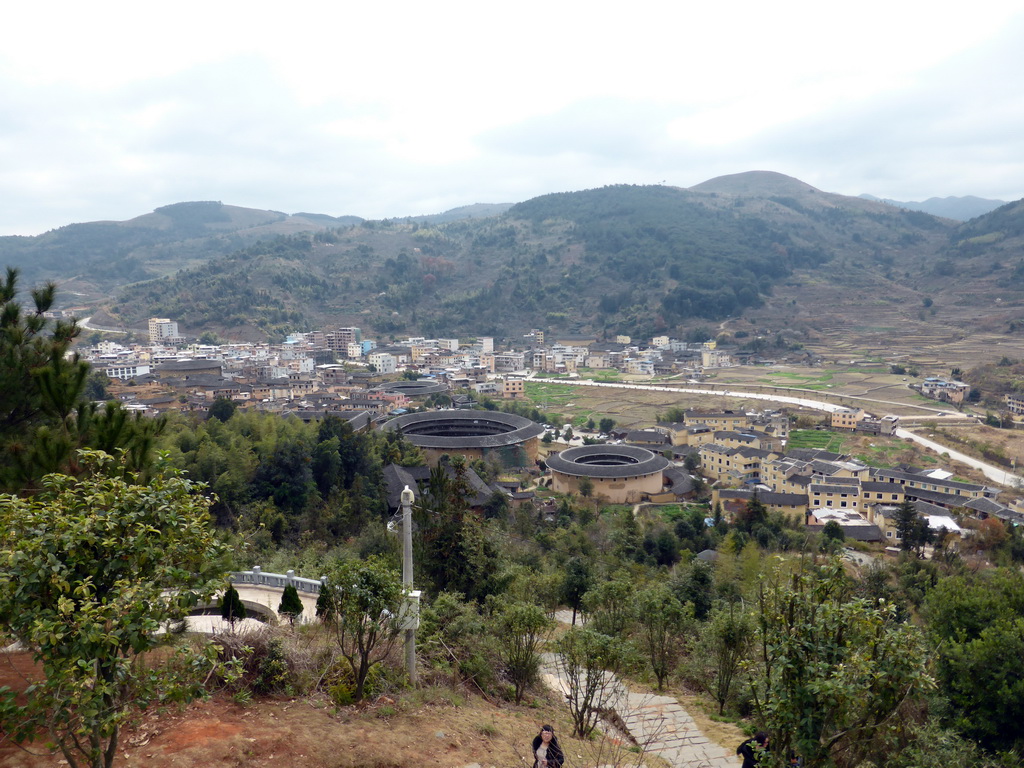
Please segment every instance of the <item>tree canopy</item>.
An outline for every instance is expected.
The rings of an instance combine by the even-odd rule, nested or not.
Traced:
[[[129,706],[186,698],[198,691],[176,678],[172,666],[139,666],[138,658],[163,642],[162,630],[210,596],[222,581],[224,548],[214,538],[208,514],[209,500],[198,493],[202,487],[176,474],[160,471],[143,483],[135,476],[125,476],[116,459],[100,452],[82,452],[78,460],[89,472],[80,477],[48,475],[33,498],[0,497],[0,623],[29,649],[43,666],[45,678],[31,689],[23,705],[7,690],[0,699],[0,720],[5,731],[23,740],[42,728],[72,766],[111,766]]]

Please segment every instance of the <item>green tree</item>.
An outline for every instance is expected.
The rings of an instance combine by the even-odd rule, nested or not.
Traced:
[[[630,574],[623,572],[609,580],[603,581],[589,589],[584,595],[583,606],[588,615],[588,626],[601,633],[612,636],[624,636],[630,631],[636,617],[635,588]]]
[[[615,689],[614,676],[622,667],[628,656],[627,650],[621,640],[588,629],[573,627],[557,642],[558,663],[566,688],[566,700],[574,727],[574,735],[583,738],[588,737],[596,726],[602,711],[606,709]]]
[[[695,559],[686,570],[674,577],[670,583],[680,603],[688,603],[692,605],[694,610],[694,617],[699,621],[704,621],[712,609],[715,585],[715,581],[711,566],[701,560]]]
[[[114,762],[120,730],[131,705],[186,700],[200,691],[174,671],[183,665],[141,664],[142,657],[170,637],[162,631],[199,603],[208,600],[222,581],[224,547],[216,542],[208,518],[209,500],[197,493],[202,487],[162,469],[144,483],[124,474],[116,459],[98,452],[84,452],[77,457],[88,473],[81,477],[49,475],[33,498],[0,497],[0,624],[34,653],[45,675],[29,689],[22,703],[9,691],[0,692],[0,728],[17,741],[31,739],[43,730],[71,766],[109,767]]]
[[[329,592],[321,586],[315,608],[315,616],[323,623],[328,624],[333,621],[333,613],[334,603]]]
[[[699,678],[704,689],[713,696],[718,705],[719,715],[723,715],[733,690],[735,682],[741,671],[741,666],[747,659],[753,641],[754,625],[748,614],[734,603],[727,603],[713,613],[701,629],[699,637],[699,656],[708,662]]]
[[[761,500],[756,490],[745,506],[742,512],[738,515],[737,525],[739,529],[747,533],[751,533],[756,526],[763,525],[767,517],[767,509]]]
[[[278,611],[279,615],[285,616],[288,620],[289,624],[293,626],[296,620],[303,612],[303,604],[296,588],[293,584],[289,584],[284,588]]]
[[[565,604],[572,608],[572,626],[575,626],[577,611],[582,607],[584,597],[592,582],[591,570],[587,562],[582,557],[573,557],[566,562],[565,573],[561,588],[561,597]]]
[[[26,313],[16,300],[18,289],[18,271],[8,267],[5,280],[0,281],[0,439],[7,450],[11,448],[10,442],[23,438],[30,429],[43,421],[51,409],[42,387],[43,372],[52,377],[60,374],[65,354],[79,330],[75,323],[58,323],[51,327],[44,313],[51,309],[56,295],[56,287],[52,284],[32,290],[33,309]],[[76,364],[84,379],[88,369],[86,363]]]
[[[109,397],[107,386],[109,379],[102,371],[94,370],[87,376],[83,394],[86,399],[93,401],[106,401]]]
[[[925,599],[924,613],[937,650],[937,670],[942,692],[949,701],[948,723],[991,750],[1014,750],[1019,758],[1024,755],[1024,742],[1019,725],[1021,713],[1024,709],[1024,670],[1020,661],[1024,653],[1024,575],[1015,570],[1000,568],[989,572],[949,577],[938,582]]]
[[[211,405],[208,411],[209,418],[214,418],[224,422],[228,421],[234,414],[237,408],[237,404],[229,398],[225,397],[217,397]]]
[[[616,420],[606,417],[600,419],[598,426],[600,432],[607,434],[614,428]]]
[[[578,480],[578,488],[579,492],[583,497],[588,498],[593,494],[594,488],[593,481],[588,477],[583,476]]]
[[[481,600],[498,589],[498,549],[488,538],[477,515],[468,508],[466,500],[471,497],[464,461],[453,459],[447,472],[443,460],[431,471],[427,492],[422,495],[413,510],[414,520],[421,530],[417,540],[419,555],[416,559],[423,574],[437,590],[459,592],[473,600]]]
[[[833,520],[829,520],[825,525],[823,529],[822,534],[825,538],[841,542],[845,541],[845,533],[837,521]]]
[[[901,540],[900,545],[902,550],[907,551],[913,550],[917,544],[915,535],[918,516],[913,503],[910,499],[904,499],[897,511],[894,519],[896,534]]]
[[[405,595],[399,574],[393,570],[380,557],[372,557],[364,561],[342,560],[334,564],[321,591],[330,606],[324,613],[325,623],[332,633],[343,656],[347,660],[355,681],[354,699],[359,702],[363,698],[366,678],[371,668],[385,659],[394,648],[403,626],[400,618]]]
[[[233,632],[236,622],[244,620],[247,614],[246,609],[241,599],[237,590],[234,586],[229,584],[221,598],[221,616],[223,620],[229,622]]]
[[[507,677],[512,681],[516,705],[520,704],[526,690],[537,680],[541,658],[541,650],[546,637],[553,624],[540,607],[527,603],[515,602],[504,605],[497,617],[497,637],[499,653]]]
[[[8,269],[6,279],[0,282],[0,491],[36,490],[43,475],[57,473],[74,475],[84,471],[78,460],[78,449],[92,449],[112,453],[126,449],[129,460],[119,466],[124,473],[146,473],[152,459],[153,440],[164,427],[164,421],[129,417],[119,404],[110,402],[100,407],[86,398],[96,395],[95,382],[89,383],[89,365],[70,352],[70,345],[80,332],[74,321],[51,324],[43,314],[51,308],[57,292],[52,284],[31,291],[34,309],[26,312],[17,301],[17,270]]]
[[[657,681],[658,691],[662,690],[665,682],[672,670],[681,650],[682,635],[693,616],[692,606],[687,606],[679,602],[667,584],[659,583],[644,589],[638,596],[638,624],[642,645]]]
[[[760,585],[755,637],[757,664],[749,664],[753,701],[759,720],[766,724],[773,753],[780,760],[791,750],[803,757],[806,768],[832,766],[835,754],[844,753],[849,764],[857,765],[872,741],[897,727],[893,714],[901,705],[934,685],[927,673],[927,654],[919,631],[911,625],[897,621],[895,607],[855,597],[839,558],[834,558],[820,568],[805,564],[788,576],[780,570]]]

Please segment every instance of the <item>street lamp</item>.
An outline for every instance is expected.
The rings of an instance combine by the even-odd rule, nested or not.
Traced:
[[[403,588],[406,593],[405,642],[406,667],[411,686],[416,684],[415,635],[415,624],[418,616],[413,616],[413,569],[411,508],[415,498],[414,492],[406,485],[400,496],[403,513],[403,567],[402,578]]]

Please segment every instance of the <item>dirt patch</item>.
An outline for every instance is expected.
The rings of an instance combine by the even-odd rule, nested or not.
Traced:
[[[525,766],[530,743],[542,723],[553,723],[566,750],[571,751],[576,763],[593,749],[593,745],[569,737],[570,725],[553,696],[541,696],[518,707],[451,690],[430,688],[379,699],[361,707],[335,708],[323,698],[267,699],[242,706],[224,694],[180,708],[154,709],[138,714],[123,731],[116,766],[149,768],[265,766],[269,768],[386,768],[404,766],[463,766],[474,762],[484,766]],[[9,743],[0,743],[0,768],[57,768],[66,764],[59,755],[46,754],[43,742],[31,747],[36,755]],[[23,673],[37,671],[26,654],[10,654],[0,664],[6,670],[0,682],[24,689]]]

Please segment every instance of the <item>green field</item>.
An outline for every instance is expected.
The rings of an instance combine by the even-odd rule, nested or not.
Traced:
[[[578,389],[570,385],[551,384],[526,381],[525,390],[527,396],[535,406],[547,409],[552,407],[561,406],[571,402],[577,398]]]
[[[795,430],[790,433],[787,448],[816,448],[825,450],[835,453],[841,453],[845,440],[843,436],[832,432],[820,430]]]
[[[806,374],[783,371],[776,371],[766,374],[767,378],[760,381],[771,386],[782,386],[815,391],[827,389],[833,387],[833,372],[827,371],[820,375]]]
[[[616,382],[621,381],[622,377],[619,371],[612,369],[599,369],[580,367],[578,371],[580,377],[583,378],[601,382]]]

